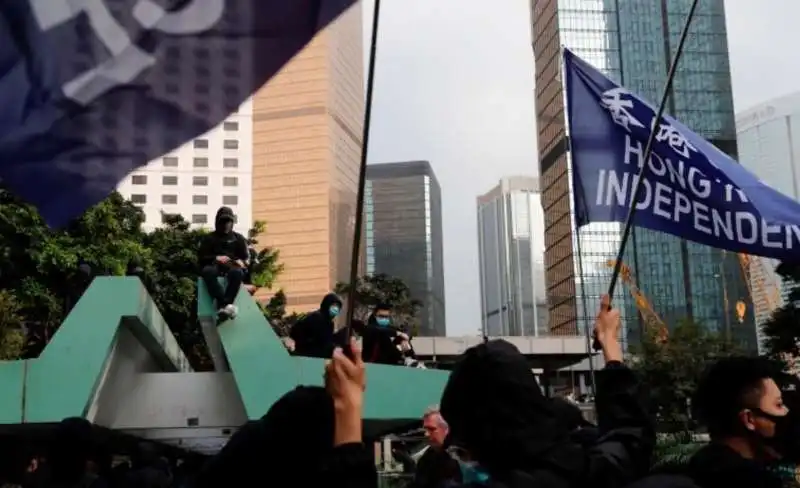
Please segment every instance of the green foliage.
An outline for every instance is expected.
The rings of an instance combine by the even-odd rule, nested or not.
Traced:
[[[788,298],[785,304],[773,312],[770,318],[765,321],[761,326],[764,340],[763,344],[766,351],[766,355],[776,360],[785,361],[790,358],[800,358],[800,349],[797,344],[800,339],[800,308],[795,307],[795,303],[800,303],[800,264],[782,263],[775,269],[786,284],[791,287]]]
[[[144,218],[142,211],[116,193],[91,209],[65,229],[56,231],[49,229],[33,208],[17,200],[8,192],[0,191],[0,288],[8,293],[0,296],[0,311],[12,321],[17,316],[28,332],[27,357],[38,355],[90,282],[93,275],[124,275],[132,263],[141,268],[143,281],[165,319],[195,367],[202,370],[210,366],[196,319],[196,284],[198,276],[197,253],[200,242],[208,231],[192,228],[180,215],[164,215],[164,226],[150,233],[143,232],[141,228]],[[270,286],[282,269],[276,251],[266,249],[260,252],[254,270],[256,285]],[[259,234],[265,230],[264,223],[256,223],[248,236],[249,242],[255,246]],[[80,269],[83,263],[92,271],[89,275]]]
[[[631,347],[631,352],[634,358],[632,365],[642,384],[647,385],[645,401],[649,411],[655,413],[661,432],[677,432],[690,430],[689,401],[703,372],[710,363],[720,358],[736,354],[737,350],[728,343],[718,334],[709,331],[700,324],[689,321],[683,321],[676,326],[666,341],[661,340],[656,329],[649,328],[641,344]]]
[[[386,303],[392,306],[392,319],[394,325],[413,334],[418,333],[419,323],[418,314],[422,307],[422,302],[411,297],[410,289],[401,279],[382,274],[359,277],[356,283],[354,299],[355,304],[354,318],[359,320],[366,321],[375,306],[380,303]],[[335,292],[343,297],[347,297],[352,289],[348,283],[338,283],[335,288]]]
[[[25,345],[24,322],[23,318],[20,313],[21,305],[13,294],[7,290],[0,290],[0,360],[6,360],[15,359],[21,356]]]

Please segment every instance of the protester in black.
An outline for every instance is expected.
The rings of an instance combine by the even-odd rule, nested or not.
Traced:
[[[784,482],[767,468],[782,456],[778,449],[788,418],[788,410],[784,404],[781,391],[774,378],[778,375],[774,365],[763,358],[749,357],[734,357],[719,360],[708,369],[698,386],[693,403],[696,416],[708,429],[711,440],[710,444],[698,451],[690,460],[686,473],[702,488],[779,488]]]
[[[409,339],[408,335],[393,326],[391,320],[391,307],[386,303],[377,304],[369,318],[363,334],[363,341],[364,361],[372,363],[395,365],[403,364],[404,356],[400,346]]]
[[[290,337],[294,342],[294,354],[309,357],[329,358],[335,345],[334,337],[335,319],[341,311],[343,301],[335,294],[331,293],[324,297],[318,310],[311,312],[297,322],[290,331]]]
[[[237,311],[234,301],[242,283],[249,256],[247,241],[243,236],[232,229],[236,217],[229,207],[221,207],[218,211],[215,218],[215,230],[204,237],[199,250],[199,263],[201,270],[201,275],[211,296],[215,301],[220,321],[236,317]],[[226,285],[224,289],[219,282],[219,277],[226,277]]]
[[[492,487],[524,488],[621,487],[646,473],[655,440],[654,429],[638,397],[636,376],[622,362],[622,348],[618,339],[620,328],[619,312],[611,309],[605,297],[596,322],[597,337],[603,348],[606,367],[596,374],[599,437],[592,446],[585,446],[571,439],[571,429],[560,420],[551,401],[545,398],[526,358],[509,342],[494,340],[468,349],[452,371],[442,396],[441,411],[450,428],[450,452],[459,462],[464,484],[483,484]]]

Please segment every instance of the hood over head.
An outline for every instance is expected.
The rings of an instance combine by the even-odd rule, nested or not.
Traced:
[[[291,477],[293,486],[314,486],[322,483],[323,464],[333,448],[334,424],[333,400],[323,387],[300,386],[281,397],[260,420],[247,423],[234,434],[222,450],[205,467],[198,476],[195,486],[199,488],[225,486],[243,486],[252,484],[254,480],[283,479],[286,475]]]
[[[333,293],[329,293],[323,298],[320,304],[320,310],[326,313],[334,304],[339,306],[341,308],[343,303],[337,294]]]
[[[92,424],[84,418],[74,417],[63,419],[55,428],[48,452],[48,463],[53,481],[62,482],[74,482],[81,479],[84,475],[87,461],[91,459],[95,446]]]
[[[215,219],[215,231],[224,231],[224,225],[229,222],[235,222],[235,215],[232,209],[224,206],[219,208],[216,214]]]
[[[517,469],[535,469],[546,452],[549,458],[554,447],[566,441],[569,431],[559,420],[551,401],[545,397],[525,357],[511,343],[501,340],[494,340],[470,348],[462,355],[452,372],[445,387],[441,402],[441,414],[448,423],[450,442],[466,451],[491,473],[506,472]]]

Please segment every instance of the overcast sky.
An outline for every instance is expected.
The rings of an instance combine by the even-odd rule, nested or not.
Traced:
[[[382,0],[369,161],[375,163],[423,159],[431,162],[442,189],[447,325],[448,335],[475,335],[480,329],[479,277],[477,263],[477,240],[476,197],[492,188],[503,175],[537,175],[533,59],[530,35],[529,0]],[[800,89],[800,56],[795,54],[800,38],[796,23],[800,15],[800,2],[793,0],[725,0],[736,111],[743,110],[768,99]],[[365,0],[365,49],[368,49],[373,0]]]

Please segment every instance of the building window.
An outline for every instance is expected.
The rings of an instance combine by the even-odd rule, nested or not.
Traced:
[[[238,131],[239,126],[238,122],[234,121],[227,121],[223,123],[223,129],[226,131]]]
[[[238,168],[238,159],[236,158],[224,158],[223,161],[223,167],[226,168]]]
[[[131,177],[131,181],[132,185],[146,185],[147,183],[147,175],[134,175]]]
[[[162,163],[163,167],[177,167],[179,162],[178,157],[165,157],[162,159]]]
[[[206,195],[193,195],[192,199],[192,203],[195,205],[204,205],[208,203],[208,196]]]
[[[176,176],[162,176],[162,185],[167,186],[174,186],[178,184],[178,177]]]
[[[175,217],[177,214],[162,212],[161,215],[161,219],[162,223],[166,223],[169,219]]]
[[[130,200],[132,203],[137,204],[145,204],[147,200],[147,195],[143,194],[132,194]]]
[[[230,206],[238,205],[238,196],[236,195],[224,195],[223,198],[223,205]]]
[[[233,140],[227,139],[223,141],[223,148],[226,149],[238,149],[239,147],[239,141],[237,140]]]
[[[223,186],[228,187],[234,187],[238,186],[238,178],[236,177],[232,177],[228,176],[230,177],[223,177]]]
[[[195,157],[193,160],[193,166],[196,168],[207,168],[209,163],[209,162],[208,158],[202,157]]]
[[[205,214],[193,214],[191,220],[193,224],[206,224],[208,220],[207,215]]]
[[[204,139],[195,139],[193,142],[193,147],[196,148],[208,148],[209,144],[208,140]]]
[[[208,177],[204,176],[194,176],[193,179],[193,186],[208,186]]]
[[[168,205],[172,205],[177,204],[178,200],[178,199],[177,195],[171,194],[164,194],[161,199],[162,203],[163,204]]]

